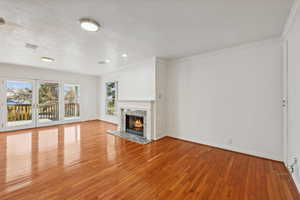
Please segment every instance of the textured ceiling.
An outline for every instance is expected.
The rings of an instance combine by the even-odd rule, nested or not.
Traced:
[[[293,0],[151,0],[25,0],[0,0],[0,17],[4,17],[8,23],[0,27],[0,62],[18,64],[97,75],[116,70],[121,66],[146,58],[156,56],[166,58],[175,58],[228,47],[248,42],[279,36],[282,30],[292,4]],[[101,32],[85,32],[79,27],[78,19],[84,17],[92,17],[102,25]],[[44,63],[39,58],[43,56],[52,57],[57,60],[53,63]],[[36,51],[24,47],[25,43],[31,43],[40,46]],[[111,59],[111,64],[103,65],[97,64],[99,60]],[[126,53],[130,56],[126,59],[121,58],[122,53]]]

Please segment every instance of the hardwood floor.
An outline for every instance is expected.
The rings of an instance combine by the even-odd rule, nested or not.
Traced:
[[[106,129],[115,129],[114,125],[98,121],[64,125],[5,133],[0,133],[0,200],[10,199],[17,200],[27,199],[34,200],[38,199],[45,200],[82,199],[86,200],[93,199],[150,199],[166,199],[233,200],[295,200],[299,198],[295,187],[282,163],[254,157],[170,138],[165,138],[147,145],[136,144],[105,133]]]

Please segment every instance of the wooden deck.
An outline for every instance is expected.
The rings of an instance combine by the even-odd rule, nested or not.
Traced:
[[[92,121],[83,123],[56,126],[5,133],[0,133],[0,199],[27,200],[48,200],[79,199],[83,200],[96,199],[136,199],[151,200],[155,199],[170,200],[180,199],[217,200],[296,200],[300,198],[295,187],[282,163],[254,157],[197,144],[174,139],[168,137],[146,145],[142,145],[130,142],[118,137],[104,133],[108,129],[115,129],[114,125],[98,121]]]

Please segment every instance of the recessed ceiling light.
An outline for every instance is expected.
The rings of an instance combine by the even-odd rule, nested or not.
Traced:
[[[127,58],[129,56],[127,54],[123,54],[121,55],[123,58]]]
[[[45,57],[41,57],[41,60],[45,62],[50,62],[48,63],[54,62],[54,59],[53,58]]]
[[[81,28],[87,31],[94,32],[98,31],[100,27],[100,24],[94,20],[89,18],[83,18],[79,20],[80,22]]]

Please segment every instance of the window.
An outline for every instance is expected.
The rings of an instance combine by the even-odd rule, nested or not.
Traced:
[[[76,118],[80,116],[80,87],[79,85],[69,84],[64,84],[64,117],[67,118]]]
[[[116,107],[117,91],[117,82],[110,82],[106,83],[106,114],[109,115],[116,115]]]

